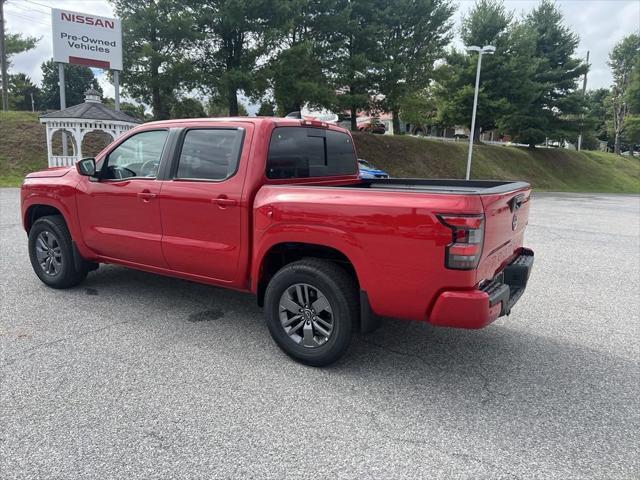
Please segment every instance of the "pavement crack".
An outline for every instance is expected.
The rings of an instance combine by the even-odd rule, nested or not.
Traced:
[[[117,326],[129,323],[130,321],[115,322],[103,327],[83,332],[73,335],[45,342],[40,343],[24,350],[18,354],[8,359],[2,366],[3,368],[11,365],[19,361],[32,356],[36,351],[63,343],[63,342],[71,340],[76,340],[80,338],[105,331]]]
[[[480,377],[482,383],[481,386],[482,390],[488,394],[491,398],[495,399],[496,396],[507,397],[508,395],[507,393],[501,392],[490,387],[490,382],[489,378],[485,374],[485,366],[478,364],[475,369],[477,373],[478,377]],[[484,403],[486,402],[486,398],[483,402]]]

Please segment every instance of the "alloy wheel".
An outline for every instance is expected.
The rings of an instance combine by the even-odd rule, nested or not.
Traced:
[[[60,244],[56,235],[49,231],[45,230],[38,234],[35,244],[35,251],[38,262],[44,273],[51,276],[57,275],[62,269],[63,264],[62,251]]]
[[[303,283],[297,283],[287,288],[281,296],[279,304],[279,316],[281,324],[285,332],[294,342],[307,348],[314,348],[324,345],[331,337],[334,325],[334,318],[330,303],[322,291],[316,287]]]

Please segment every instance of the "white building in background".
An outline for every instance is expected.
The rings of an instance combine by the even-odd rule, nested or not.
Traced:
[[[90,88],[85,94],[85,102],[62,110],[49,113],[40,116],[40,122],[46,126],[46,138],[49,167],[64,166],[71,166],[83,157],[82,150],[82,142],[87,133],[98,131],[105,132],[114,140],[128,130],[141,123],[141,121],[122,112],[113,110],[102,103],[99,92]],[[52,145],[53,135],[59,131],[66,133],[71,141],[72,151],[65,155],[54,155]]]

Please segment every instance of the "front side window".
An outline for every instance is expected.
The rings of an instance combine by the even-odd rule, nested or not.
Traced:
[[[130,137],[109,153],[104,170],[104,177],[110,179],[122,179],[136,177],[156,178],[164,145],[168,134],[168,130],[153,130],[139,133]]]
[[[243,129],[193,129],[186,132],[181,151],[176,174],[176,179],[223,180],[232,176],[235,172],[237,167],[242,145]]]
[[[351,137],[345,133],[323,129],[304,127],[277,127],[272,134],[269,149],[266,175],[270,179],[299,178],[345,175],[356,173],[357,160]]]

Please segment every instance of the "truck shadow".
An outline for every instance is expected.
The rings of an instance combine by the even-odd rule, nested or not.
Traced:
[[[267,372],[265,378],[278,379],[296,377],[320,396],[329,389],[338,393],[344,402],[352,407],[354,414],[366,417],[382,430],[397,430],[400,426],[406,434],[401,441],[426,442],[424,428],[420,419],[429,419],[429,424],[458,430],[462,422],[471,437],[484,437],[497,448],[513,450],[512,440],[517,439],[519,448],[533,448],[561,462],[566,459],[586,465],[601,458],[628,458],[637,443],[639,362],[564,339],[538,335],[530,327],[535,321],[515,314],[503,324],[472,331],[435,328],[425,324],[386,319],[377,331],[365,335],[355,334],[348,354],[336,364],[324,370],[305,367],[290,360],[272,343],[253,297],[240,293],[114,267],[107,267],[89,278],[86,286],[101,292],[96,298],[135,292],[138,305],[175,310],[176,314],[167,321],[186,324],[183,339],[205,347],[232,352],[247,368]],[[151,315],[134,321],[138,327],[158,332],[158,320]],[[612,478],[626,473],[628,466],[612,466]],[[259,339],[248,349],[244,342],[246,338]],[[496,436],[496,430],[504,432],[504,437]],[[294,388],[283,382],[283,389]]]

